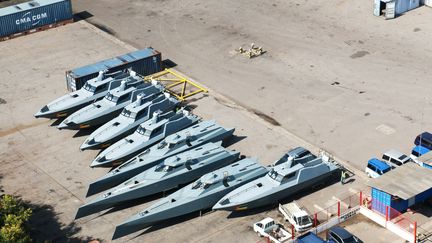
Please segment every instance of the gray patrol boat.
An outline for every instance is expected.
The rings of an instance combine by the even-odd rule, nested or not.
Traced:
[[[91,134],[89,136],[80,147],[81,150],[92,149],[105,148],[122,138],[133,133],[136,128],[142,123],[148,120],[152,117],[154,112],[159,110],[164,112],[172,110],[179,105],[180,102],[175,98],[170,96],[168,93],[160,94],[154,93],[146,96],[142,91],[132,103],[128,105],[124,108],[119,116],[109,121],[97,129]]]
[[[204,175],[199,179],[183,188],[160,200],[148,208],[135,215],[116,227],[113,237],[115,239],[137,231],[162,221],[212,207],[217,201],[229,192],[240,186],[261,176],[267,174],[267,169],[252,159],[247,158]]]
[[[337,164],[326,156],[322,156],[317,158],[306,160],[296,160],[290,159],[273,167],[266,175],[242,186],[231,192],[222,198],[213,208],[215,210],[220,210],[237,211],[255,208],[263,206],[277,203],[281,200],[290,196],[298,192],[312,187],[317,184],[329,179],[334,175],[339,172],[339,168]]]
[[[159,92],[159,88],[154,86],[149,83],[145,83],[139,76],[131,76],[121,81],[116,81],[110,82],[110,89],[104,98],[89,105],[75,112],[65,119],[58,127],[60,129],[77,129],[86,128],[102,124],[112,119],[118,115],[126,105],[130,104],[132,99],[132,92],[146,89],[145,93],[147,94]],[[117,84],[120,82],[120,85]]]
[[[171,111],[166,113],[162,113],[159,111],[155,112],[152,118],[140,125],[135,132],[113,144],[101,152],[94,160],[92,164],[118,165],[130,159],[161,140],[170,135],[194,124],[199,121],[199,117],[190,113],[186,110],[180,109],[176,113]]]
[[[147,170],[112,189],[107,191],[96,199],[80,207],[76,215],[76,219],[92,214],[119,204],[119,203],[148,196],[160,192],[166,191],[191,182],[197,179],[204,174],[208,173],[217,169],[228,165],[238,159],[239,152],[230,151],[222,147],[220,143],[208,143],[204,145],[167,158],[161,163]]]
[[[109,85],[112,81],[122,79],[131,75],[121,71],[106,75],[104,71],[100,71],[98,77],[88,80],[82,88],[76,91],[67,94],[59,98],[58,98],[44,106],[43,108],[34,115],[37,118],[43,117],[46,118],[59,118],[67,116],[98,99],[103,98],[107,94],[109,89]]]
[[[178,132],[167,137],[157,144],[149,148],[137,156],[117,167],[98,180],[89,185],[89,193],[91,194],[102,191],[117,185],[136,175],[161,162],[166,158],[209,142],[217,142],[229,137],[233,134],[234,128],[230,129],[226,129],[212,120],[210,121],[204,121]]]

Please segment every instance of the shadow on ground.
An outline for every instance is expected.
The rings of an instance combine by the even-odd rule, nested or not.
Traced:
[[[4,193],[3,186],[2,186],[0,182],[0,196],[2,196]],[[1,181],[3,177],[4,176],[0,174],[0,181],[1,183]]]
[[[224,147],[228,147],[245,139],[246,137],[247,136],[242,136],[234,135],[228,138],[223,141],[223,145]]]
[[[168,68],[172,68],[178,66],[176,65],[178,64],[173,61],[169,59],[166,59],[162,61],[162,63],[163,69]]]
[[[145,228],[143,228],[144,231],[134,237],[135,238],[145,234],[163,229],[177,224],[183,223],[185,222],[204,215],[212,212],[210,208],[205,210],[199,211],[194,212],[167,220],[158,223],[152,226]]]
[[[25,206],[32,209],[32,215],[29,221],[30,236],[35,243],[42,242],[89,242],[93,240],[102,241],[99,239],[95,239],[89,236],[75,236],[82,229],[73,222],[66,224],[61,223],[58,216],[58,213],[56,213],[51,205],[47,205],[39,204],[24,200],[19,196],[15,195],[17,199],[22,201]],[[3,195],[5,192],[1,183],[3,176],[4,175],[0,174],[0,195]]]
[[[86,128],[78,130],[77,131],[73,136],[73,138],[81,137],[90,135],[92,133],[100,126],[94,126],[96,127]]]
[[[85,11],[80,11],[82,12],[74,13],[73,18],[75,23],[76,22],[87,19],[93,17],[93,14],[89,13],[91,12]]]
[[[30,230],[30,235],[34,242],[88,242],[94,240],[101,240],[99,239],[95,239],[89,236],[74,236],[81,231],[81,228],[76,225],[74,221],[68,224],[64,224],[59,221],[58,214],[54,210],[52,206],[46,205],[36,204],[28,201],[24,201],[25,204],[32,209],[33,212],[29,222]]]

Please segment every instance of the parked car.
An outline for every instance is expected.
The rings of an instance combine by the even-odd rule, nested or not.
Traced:
[[[330,240],[331,240],[337,243],[357,243],[361,242],[358,238],[343,228],[342,228],[338,226],[334,226],[336,227],[332,227],[328,232],[327,239]]]
[[[289,160],[292,160],[298,162],[302,160],[304,161],[308,161],[318,158],[314,155],[308,150],[302,147],[297,147],[293,149],[292,149],[285,154],[284,156],[274,163],[274,166],[285,162]]]
[[[432,150],[432,134],[428,132],[424,132],[420,134],[415,138],[414,144],[416,145],[420,145],[430,150]]]
[[[390,163],[391,166],[400,166],[410,161],[410,157],[397,150],[393,149],[386,151],[382,156],[382,160],[386,162]]]
[[[376,158],[373,158],[369,160],[366,169],[365,167],[365,172],[368,176],[372,178],[376,178],[386,173],[392,169],[390,165],[387,164],[387,163]]]
[[[417,158],[427,153],[431,150],[420,145],[416,146],[412,149],[410,157],[414,162],[418,163]]]
[[[318,236],[312,232],[309,232],[303,235],[298,237],[294,242],[297,243],[335,243],[332,241],[327,241],[322,239]]]

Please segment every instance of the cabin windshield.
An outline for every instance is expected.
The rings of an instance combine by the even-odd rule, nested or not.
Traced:
[[[165,141],[163,141],[159,143],[157,148],[160,149],[164,148],[167,144]]]
[[[140,126],[137,128],[137,132],[142,135],[145,135],[146,131],[146,129],[144,127]]]
[[[200,188],[202,184],[201,180],[197,180],[199,181],[194,182],[193,186],[192,184],[192,189],[196,189]]]
[[[274,180],[279,182],[281,181],[283,177],[279,174],[273,169],[268,172],[268,176]]]
[[[168,172],[172,170],[173,170],[174,167],[168,165],[160,164],[162,165],[158,165],[155,170],[157,172]]]
[[[106,100],[111,101],[115,103],[117,102],[118,98],[118,97],[110,93],[108,93],[105,97]]]
[[[96,89],[97,88],[93,86],[87,82],[86,82],[83,88],[84,89],[88,91],[93,93]]]
[[[303,217],[299,217],[299,225],[302,226],[308,225],[312,223],[311,218],[308,216],[301,216]]]
[[[133,112],[129,110],[125,109],[124,108],[121,114],[122,115],[125,117],[130,118],[135,118],[136,116],[136,112]]]
[[[169,143],[168,148],[171,149],[175,147],[176,143]]]

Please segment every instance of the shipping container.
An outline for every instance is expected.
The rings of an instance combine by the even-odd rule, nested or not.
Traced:
[[[54,24],[62,24],[67,22],[71,22],[73,17],[71,4],[71,0],[35,0],[3,8],[0,9],[0,37],[3,39],[7,37],[12,37],[16,34],[33,30],[43,27],[50,27]]]
[[[109,73],[121,70],[130,69],[143,76],[145,76],[162,71],[162,66],[161,53],[150,47],[145,49],[136,51],[116,57],[102,61],[82,67],[71,70],[66,72],[66,80],[68,91],[74,91],[79,89],[90,79],[97,77],[99,71],[105,70]]]
[[[387,193],[377,189],[376,188],[372,188],[372,194],[371,192],[372,200],[372,209],[378,212],[383,215],[386,215],[386,206],[390,206],[391,204],[391,195],[390,195]]]
[[[407,200],[402,199],[391,195],[383,191],[379,190],[375,188],[372,188],[372,209],[378,212],[383,215],[386,215],[386,206],[388,206],[392,209],[389,209],[389,215],[390,219],[391,219],[406,211],[407,209],[415,204],[424,202],[432,197],[432,188],[420,193],[413,197]]]
[[[391,19],[403,14],[408,11],[416,8],[420,6],[420,0],[374,0],[374,14],[375,16],[379,16],[384,15],[386,19]]]
[[[404,200],[393,196],[383,191],[379,190],[375,188],[372,188],[372,209],[378,212],[384,216],[386,215],[386,210],[388,205],[388,213],[389,219],[391,219],[398,216],[399,214],[407,209],[407,200]]]

